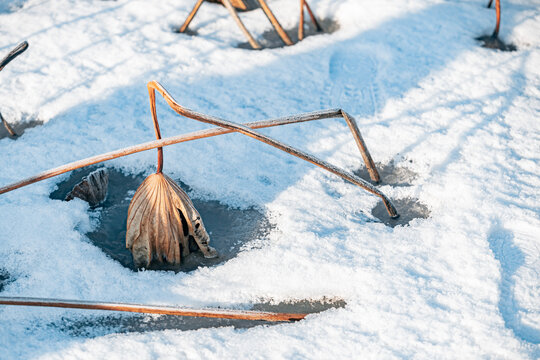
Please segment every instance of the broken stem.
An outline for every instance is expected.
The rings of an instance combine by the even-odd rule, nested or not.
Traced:
[[[297,321],[305,318],[306,314],[282,313],[226,309],[199,309],[181,308],[169,306],[147,305],[140,304],[118,303],[56,299],[38,298],[12,297],[0,297],[0,305],[10,305],[29,306],[50,307],[116,311],[152,314],[158,314],[182,316],[232,319],[273,321]]]

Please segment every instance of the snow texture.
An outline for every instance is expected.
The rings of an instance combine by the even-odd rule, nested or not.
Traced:
[[[355,117],[375,161],[385,164],[392,162],[417,174],[409,186],[384,185],[379,188],[393,199],[414,198],[429,208],[430,218],[413,220],[408,226],[387,227],[370,214],[379,199],[330,174],[243,135],[233,134],[166,147],[164,172],[192,187],[191,197],[215,200],[236,208],[259,207],[275,224],[270,234],[222,265],[181,273],[150,271],[133,272],[109,258],[84,235],[98,225],[85,202],[51,200],[49,195],[68,174],[0,195],[0,266],[4,279],[1,295],[132,302],[202,307],[222,306],[247,309],[256,302],[302,299],[341,298],[348,305],[309,316],[299,323],[246,328],[218,327],[188,331],[172,330],[75,336],[58,326],[63,320],[96,319],[106,313],[64,309],[0,307],[0,359],[296,358],[540,358],[540,0],[503,1],[501,39],[518,47],[514,53],[483,49],[474,38],[492,32],[496,15],[483,0],[309,0],[317,16],[339,22],[338,32],[313,36],[291,47],[252,51],[235,47],[245,39],[223,7],[205,3],[191,26],[197,36],[174,33],[196,1],[188,0],[32,0],[0,1],[0,55],[26,39],[31,47],[0,73],[0,109],[8,122],[39,120],[45,124],[28,130],[18,140],[0,139],[2,186],[61,164],[153,139],[146,82],[159,80],[183,106],[234,121],[242,122],[341,106]],[[363,164],[346,125],[338,120],[318,121],[261,131],[354,172]],[[209,127],[175,115],[160,97],[157,110],[164,137]],[[155,150],[104,163],[129,174],[150,173],[155,169]],[[298,21],[298,1],[277,0],[268,2],[285,28],[293,29]],[[271,28],[261,9],[239,15],[256,37]]]

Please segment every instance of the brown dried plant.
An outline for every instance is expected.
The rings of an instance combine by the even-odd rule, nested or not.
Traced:
[[[209,236],[198,212],[187,194],[169,177],[162,173],[163,163],[163,147],[158,149],[158,161],[156,173],[148,176],[138,188],[131,201],[128,211],[126,238],[126,246],[132,253],[134,262],[137,267],[148,268],[152,262],[164,263],[176,266],[181,264],[181,258],[189,255],[191,249],[200,249],[206,258],[214,258],[218,255],[215,249],[209,246]],[[161,139],[161,134],[157,117],[153,92],[150,90],[152,117],[157,140]]]

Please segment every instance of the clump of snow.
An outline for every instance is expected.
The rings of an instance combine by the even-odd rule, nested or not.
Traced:
[[[13,123],[29,116],[45,124],[28,130],[18,140],[0,139],[1,186],[59,165],[154,138],[145,83],[159,80],[183,106],[238,122],[341,106],[355,117],[375,161],[386,164],[391,161],[417,174],[408,186],[381,185],[380,189],[393,199],[416,199],[428,208],[430,216],[391,229],[370,215],[378,199],[356,187],[277,150],[238,133],[166,147],[164,171],[191,186],[195,198],[216,200],[237,208],[264,208],[274,227],[268,236],[224,264],[187,273],[150,271],[132,272],[108,257],[84,235],[98,226],[82,201],[61,202],[48,197],[65,174],[0,196],[0,267],[14,280],[4,285],[1,296],[32,296],[147,303],[248,308],[256,302],[331,297],[343,298],[347,306],[312,315],[298,323],[238,329],[227,327],[188,331],[172,330],[76,338],[55,325],[62,319],[88,319],[91,313],[75,310],[14,307],[0,307],[0,352],[3,358],[252,358],[456,357],[473,358],[535,358],[540,356],[540,290],[539,189],[540,38],[538,32],[540,1],[504,1],[501,38],[518,46],[514,53],[484,49],[474,39],[493,30],[495,13],[480,1],[310,0],[317,16],[339,21],[339,31],[310,37],[291,47],[257,51],[236,48],[245,40],[224,8],[205,2],[192,24],[197,37],[172,32],[188,14],[195,1],[91,0],[28,0],[18,9],[3,1],[0,11],[0,53],[6,53],[22,40],[28,40],[31,48],[0,72],[0,110]],[[338,119],[260,130],[353,172],[363,165],[347,126]],[[179,117],[159,98],[157,110],[164,137],[208,127]],[[130,174],[149,173],[155,169],[156,155],[153,150],[104,164]],[[285,28],[294,28],[298,20],[298,2],[277,0],[268,2]],[[271,27],[261,10],[239,15],[256,37]]]

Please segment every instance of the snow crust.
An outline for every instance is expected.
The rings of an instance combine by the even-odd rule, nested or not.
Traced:
[[[540,358],[540,221],[539,214],[540,156],[540,1],[504,1],[501,37],[519,48],[514,53],[482,49],[474,38],[492,31],[495,15],[482,1],[404,0],[309,0],[318,18],[333,18],[341,26],[335,33],[309,37],[292,47],[258,51],[235,48],[244,38],[223,8],[205,3],[191,26],[198,36],[173,33],[193,7],[195,1],[91,0],[0,1],[0,54],[6,53],[18,43],[27,39],[31,48],[0,72],[0,111],[9,122],[40,119],[45,125],[27,130],[19,140],[0,139],[0,186],[65,163],[153,139],[146,82],[159,80],[183,106],[238,122],[242,122],[341,106],[355,117],[374,159],[384,164],[393,160],[419,174],[408,187],[380,186],[392,199],[417,198],[431,210],[430,218],[413,220],[409,226],[386,227],[370,214],[378,199],[348,183],[252,139],[235,134],[166,147],[164,172],[192,186],[194,197],[217,200],[234,207],[257,206],[266,212],[275,226],[270,235],[223,265],[184,273],[145,271],[134,273],[104,255],[83,235],[97,225],[84,202],[50,200],[49,195],[64,175],[0,196],[0,265],[13,278],[0,295],[63,298],[193,306],[222,306],[245,308],[256,302],[332,297],[345,299],[347,306],[311,315],[299,323],[238,329],[226,327],[188,331],[172,330],[88,337],[75,337],[53,325],[64,319],[90,318],[104,314],[72,310],[14,307],[0,307],[0,357],[4,359],[31,358],[50,359],[269,358]],[[351,171],[363,164],[346,125],[337,119],[261,130]],[[159,98],[158,113],[164,137],[208,127],[177,116]],[[154,150],[105,163],[128,173],[153,172],[156,155]],[[285,28],[294,28],[298,20],[298,1],[277,0],[268,2]],[[240,14],[248,29],[258,36],[271,27],[260,10]]]

